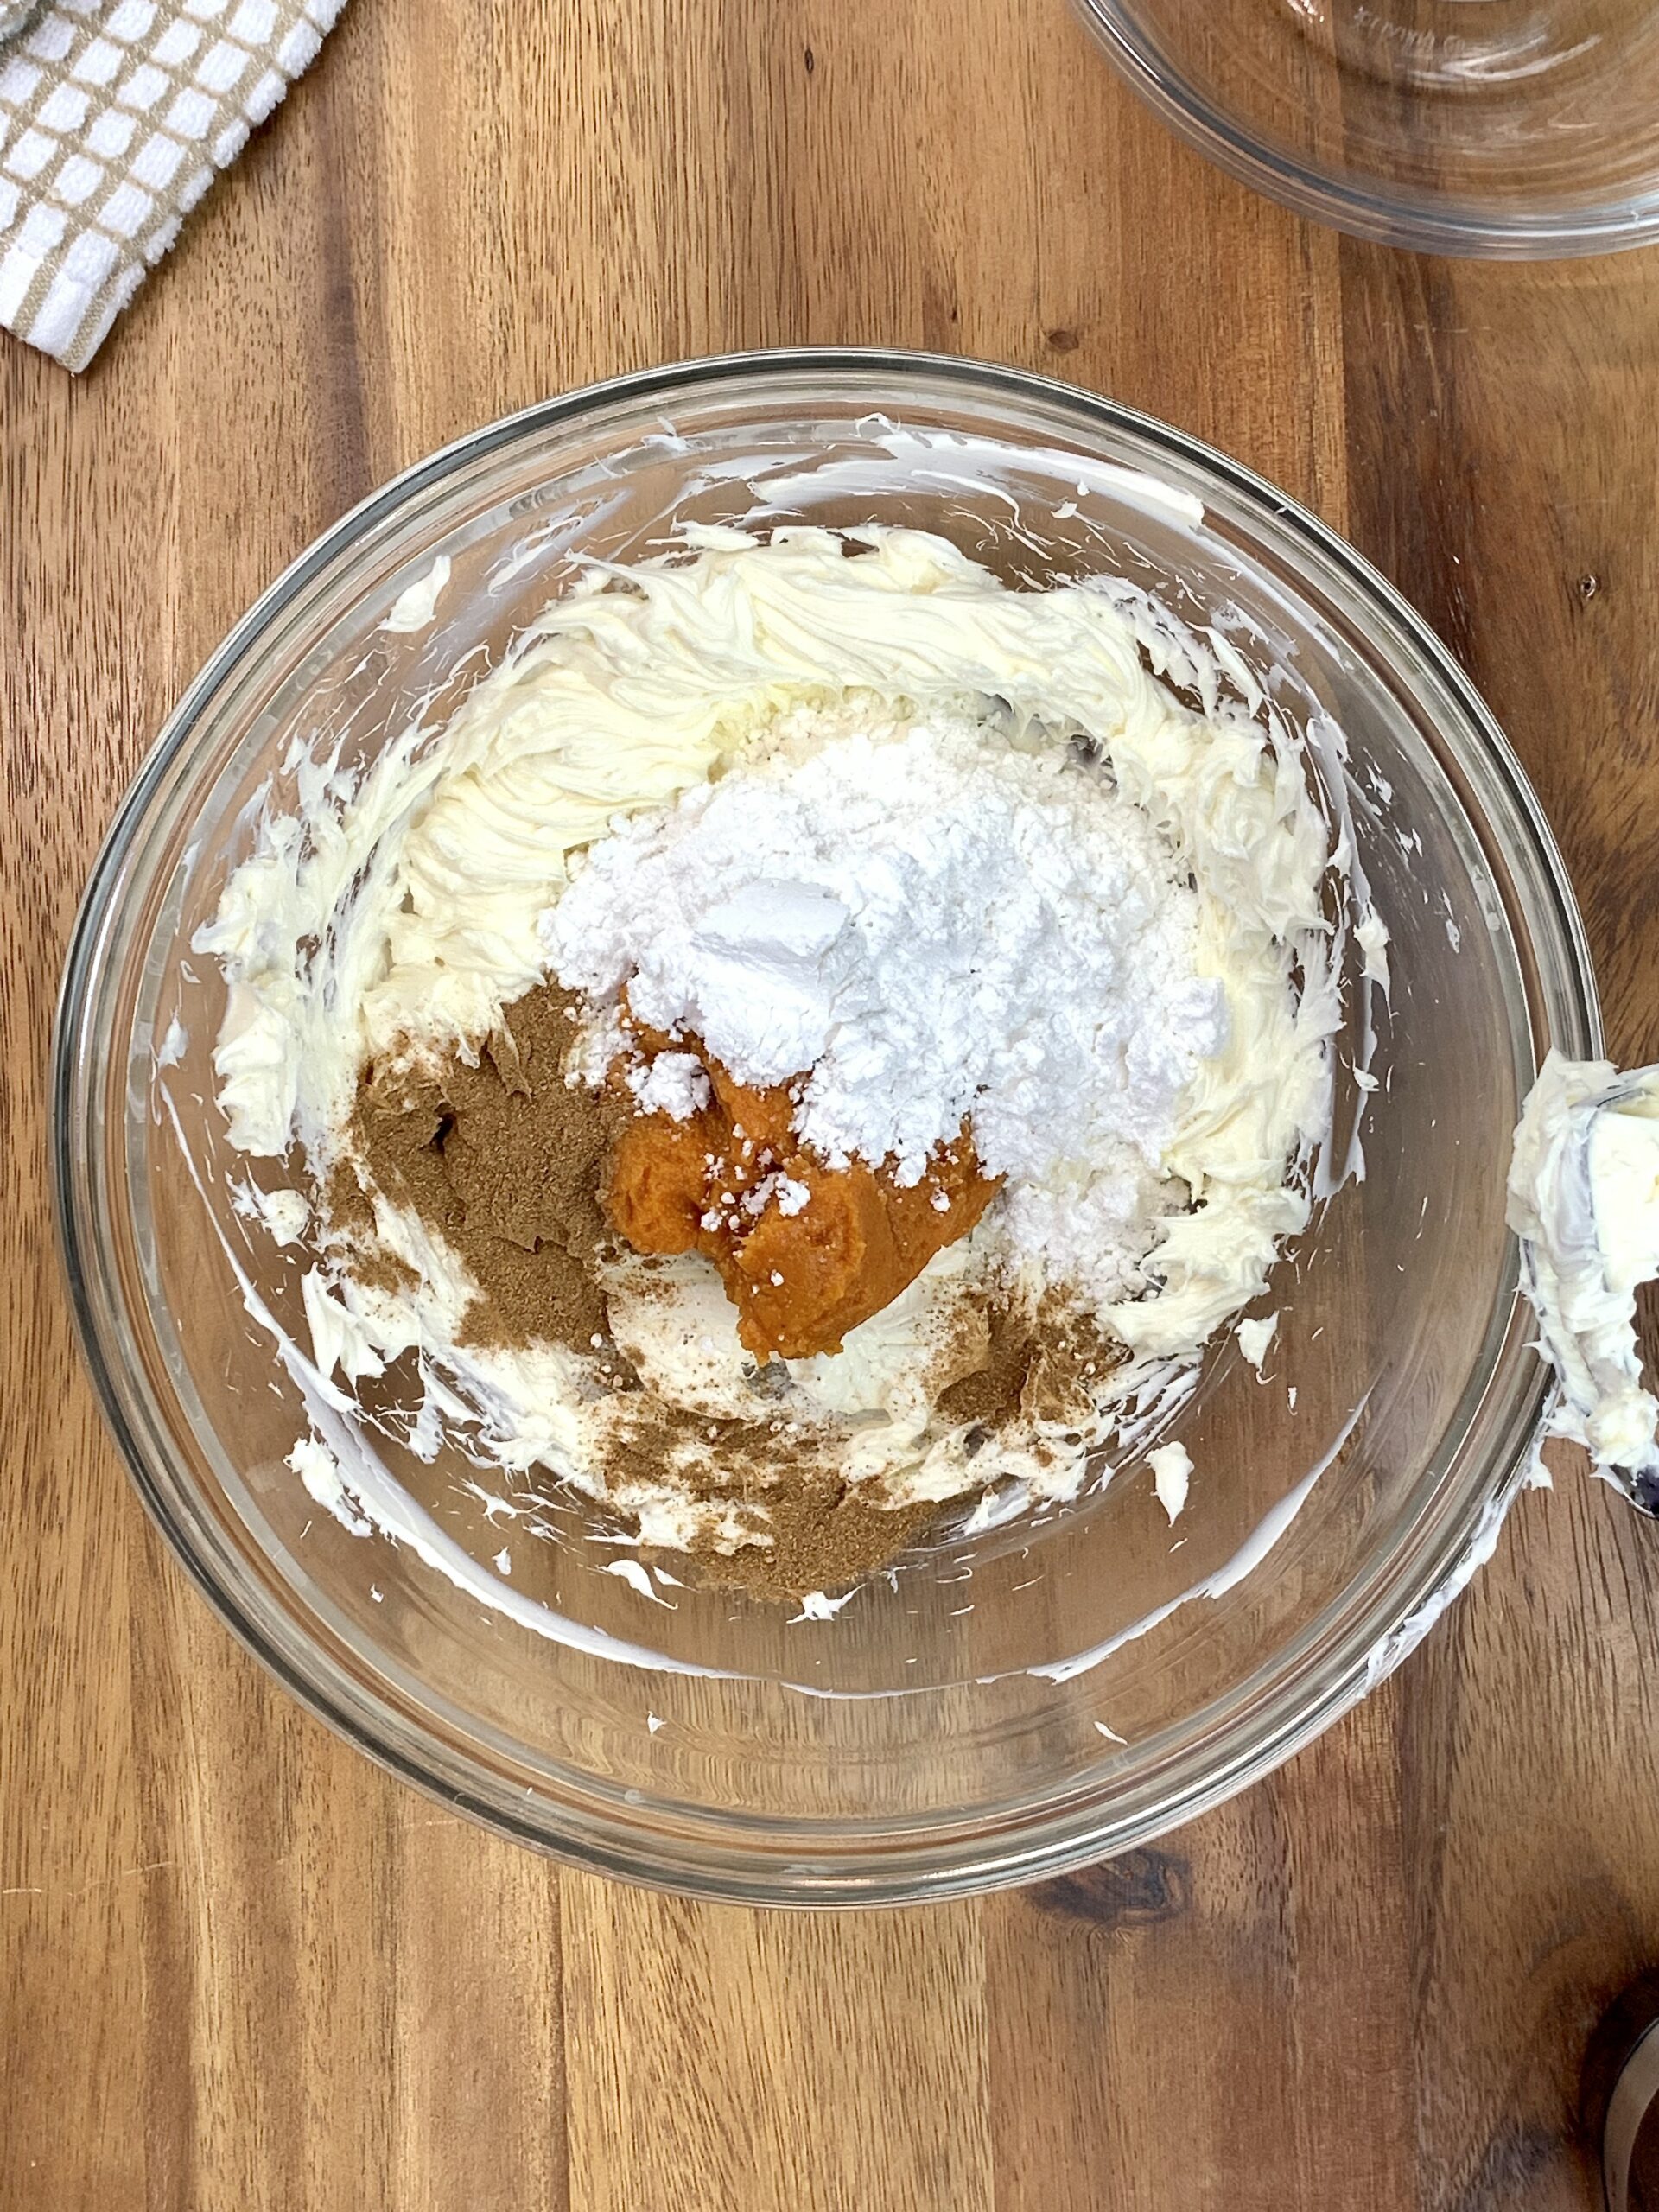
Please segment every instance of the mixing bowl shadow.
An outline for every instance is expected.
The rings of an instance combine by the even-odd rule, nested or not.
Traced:
[[[240,622],[190,688],[127,798],[93,873],[67,969],[55,1052],[53,1160],[68,1281],[103,1405],[150,1512],[226,1623],[297,1697],[385,1766],[510,1834],[594,1868],[692,1893],[781,1904],[861,1904],[938,1897],[1033,1878],[1141,1843],[1244,1786],[1332,1721],[1404,1653],[1486,1548],[1523,1471],[1546,1401],[1503,1213],[1510,1132],[1543,1052],[1594,1052],[1599,1029],[1583,938],[1555,848],[1514,757],[1470,684],[1397,594],[1315,518],[1239,467],[1155,422],[1058,385],[965,361],[833,351],[724,359],[661,370],[557,399],[465,438],[378,493],[322,537]],[[1287,729],[1321,736],[1325,786],[1391,932],[1391,992],[1366,1031],[1368,995],[1351,971],[1325,1198],[1255,1311],[1280,1317],[1260,1380],[1224,1334],[1170,1422],[1195,1462],[1189,1507],[1169,1526],[1137,1444],[1077,1503],[989,1526],[962,1516],[824,1618],[630,1572],[625,1535],[547,1480],[510,1491],[448,1446],[433,1461],[365,1429],[363,1463],[404,1516],[401,1540],[357,1532],[310,1495],[287,1463],[308,1415],[276,1333],[299,1340],[304,1247],[279,1246],[237,1198],[250,1169],[227,1146],[211,1062],[226,994],[214,963],[190,949],[266,808],[292,804],[304,748],[338,741],[346,765],[370,758],[422,702],[441,713],[591,555],[629,561],[675,546],[686,524],[902,523],[941,532],[1014,583],[1117,574],[1224,645]],[[383,626],[411,587],[436,582],[450,565],[425,628]],[[407,1376],[380,1386],[390,1416]]]

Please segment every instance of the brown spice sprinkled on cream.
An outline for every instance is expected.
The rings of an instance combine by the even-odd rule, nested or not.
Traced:
[[[565,1081],[565,1065],[573,1040],[571,995],[549,985],[529,993],[505,1012],[500,1029],[472,1063],[451,1051],[436,1073],[367,1071],[360,1082],[353,1132],[362,1171],[395,1201],[410,1205],[458,1252],[477,1280],[481,1295],[468,1311],[461,1341],[514,1346],[550,1340],[586,1353],[608,1335],[608,1317],[595,1261],[611,1237],[597,1198],[601,1172],[622,1113],[609,1096]]]

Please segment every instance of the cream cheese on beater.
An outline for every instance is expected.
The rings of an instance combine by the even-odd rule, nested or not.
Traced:
[[[1596,1467],[1627,1486],[1638,1478],[1659,1476],[1659,1406],[1643,1385],[1634,1325],[1636,1291],[1659,1274],[1659,1066],[1622,1074],[1608,1061],[1573,1062],[1551,1051],[1529,1096],[1517,1128],[1509,1185],[1510,1224],[1522,1240],[1524,1287],[1539,1319],[1544,1348],[1560,1375],[1561,1395],[1552,1421],[1553,1432],[1586,1446]]]
[[[881,1480],[891,1503],[947,1497],[1007,1476],[1045,1495],[1071,1495],[1121,1407],[1154,1371],[1194,1359],[1211,1332],[1260,1293],[1280,1245],[1309,1218],[1304,1164],[1329,1122],[1331,1039],[1341,1020],[1325,887],[1349,892],[1298,747],[1237,709],[1193,712],[1153,677],[1132,607],[1090,584],[1012,591],[941,538],[913,531],[795,530],[763,540],[730,529],[690,533],[686,555],[627,568],[594,567],[582,588],[551,605],[440,730],[412,726],[357,776],[330,757],[301,763],[299,811],[263,817],[198,947],[220,960],[229,995],[214,1064],[232,1142],[251,1156],[281,1156],[296,1140],[319,1177],[337,1164],[365,1064],[418,1064],[486,1041],[515,1000],[547,979],[559,912],[581,859],[640,815],[664,812],[711,780],[766,771],[785,729],[826,715],[898,727],[978,725],[991,742],[1043,759],[1080,740],[1192,887],[1193,968],[1225,1013],[1189,1062],[1154,1166],[1163,1189],[1147,1211],[1138,1277],[1098,1317],[1130,1353],[1088,1420],[1030,1421],[988,1455],[935,1418],[928,1380],[962,1276],[1010,1264],[996,1210],[834,1355],[787,1363],[804,1421],[834,1436],[852,1480]],[[306,1283],[316,1365],[346,1387],[410,1351],[428,1378],[428,1428],[463,1411],[475,1425],[467,1447],[509,1470],[545,1466],[649,1521],[655,1541],[687,1542],[709,1524],[668,1485],[620,1491],[594,1477],[605,1418],[581,1356],[556,1345],[487,1351],[459,1343],[473,1291],[458,1261],[423,1224],[378,1196],[377,1232],[417,1279],[410,1291],[367,1287],[326,1246]],[[705,1262],[676,1262],[679,1304],[632,1295],[626,1261],[611,1287],[618,1340],[664,1400],[729,1417],[750,1388],[729,1314]],[[658,1062],[649,1106],[695,1098],[694,1070]],[[1072,1163],[1046,1199],[1058,1210],[1088,1205],[1088,1163]],[[1379,962],[1387,931],[1366,911],[1353,917]]]

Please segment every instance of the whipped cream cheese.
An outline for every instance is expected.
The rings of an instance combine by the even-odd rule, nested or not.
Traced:
[[[1138,1271],[1098,1317],[1130,1354],[1089,1412],[1031,1417],[989,1452],[934,1414],[945,1338],[964,1287],[1007,1265],[996,1209],[832,1356],[787,1363],[790,1418],[855,1482],[880,1482],[888,1503],[945,1498],[1006,1478],[1044,1497],[1072,1495],[1122,1408],[1259,1294],[1281,1243],[1308,1222],[1308,1160],[1328,1128],[1332,1037],[1341,1020],[1333,913],[1355,925],[1373,975],[1384,967],[1387,931],[1347,881],[1346,839],[1332,839],[1296,740],[1217,695],[1192,709],[1150,672],[1167,658],[1167,632],[1120,586],[1010,590],[943,539],[915,531],[792,530],[764,540],[732,529],[690,532],[685,554],[629,568],[593,567],[580,588],[550,606],[442,728],[415,722],[356,773],[334,753],[298,762],[298,810],[263,813],[199,947],[221,963],[228,998],[213,1064],[232,1141],[251,1157],[281,1158],[296,1141],[317,1180],[342,1162],[359,1077],[365,1065],[420,1066],[488,1040],[512,1002],[548,978],[563,910],[596,878],[585,856],[722,779],[768,773],[789,733],[825,715],[893,728],[967,726],[1039,764],[1080,743],[1186,886],[1194,1036],[1159,1135]],[[357,1384],[409,1354],[419,1381],[418,1441],[454,1434],[475,1459],[512,1472],[543,1467],[639,1517],[648,1541],[753,1541],[753,1525],[674,1482],[601,1478],[608,1410],[582,1355],[552,1344],[512,1351],[461,1343],[477,1287],[425,1223],[373,1193],[376,1236],[412,1278],[398,1289],[358,1280],[350,1249],[321,1232],[304,1285],[315,1364],[347,1410]],[[615,1342],[663,1402],[729,1420],[753,1414],[753,1373],[713,1271],[695,1257],[645,1271],[623,1258],[607,1285]],[[798,881],[715,925],[822,949],[829,893]],[[666,1056],[653,1064],[647,1107],[696,1106],[698,1071]],[[1088,1201],[1076,1161],[1030,1196],[1058,1218]],[[595,1033],[595,1068],[616,1042]]]
[[[1659,1066],[1621,1074],[1610,1061],[1574,1062],[1550,1052],[1529,1096],[1516,1135],[1509,1189],[1509,1218],[1522,1242],[1523,1287],[1540,1322],[1543,1348],[1559,1371],[1561,1390],[1550,1429],[1587,1447],[1596,1468],[1628,1489],[1640,1478],[1659,1478],[1659,1406],[1643,1385],[1634,1322],[1636,1290],[1659,1274]]]

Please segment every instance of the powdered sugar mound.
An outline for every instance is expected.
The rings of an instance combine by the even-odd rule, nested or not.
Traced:
[[[664,1113],[680,1122],[708,1106],[712,1094],[709,1077],[701,1062],[691,1053],[664,1052],[628,1070],[626,1082],[642,1113]]]
[[[1162,1220],[1185,1203],[1185,1187],[1159,1173],[1130,1145],[1119,1141],[1102,1147],[1103,1156],[1092,1169],[1068,1162],[1045,1177],[1010,1178],[995,1218],[1015,1258],[1041,1256],[1048,1279],[1083,1290],[1096,1306],[1140,1295],[1149,1285],[1141,1265]]]
[[[764,1086],[804,1076],[796,1128],[830,1161],[892,1160],[908,1185],[968,1116],[983,1166],[1008,1180],[1009,1218],[1043,1251],[1120,1230],[1160,1211],[1161,1155],[1195,1066],[1226,1042],[1223,986],[1197,973],[1198,898],[1146,813],[1119,794],[1109,773],[1054,741],[1036,752],[1016,744],[997,722],[944,715],[850,729],[843,708],[820,743],[792,716],[791,742],[760,763],[685,792],[671,810],[636,817],[589,849],[587,866],[543,921],[543,939],[560,981],[606,1005],[626,986],[633,1014],[661,1030],[692,1030],[742,1083]]]

